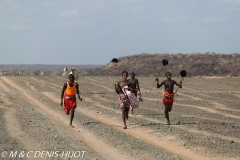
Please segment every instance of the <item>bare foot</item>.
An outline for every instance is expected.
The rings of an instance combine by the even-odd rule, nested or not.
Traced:
[[[124,126],[123,129],[127,129],[127,126]]]
[[[68,125],[73,128],[75,127],[72,125]]]

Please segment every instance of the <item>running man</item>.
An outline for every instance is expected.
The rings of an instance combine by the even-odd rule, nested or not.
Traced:
[[[122,74],[122,80],[120,81],[116,84],[115,85],[115,90],[118,95],[119,93],[119,99],[118,104],[119,106],[122,110],[122,117],[124,125],[123,129],[127,129],[126,120],[127,118],[128,120],[128,115],[130,107],[131,104],[127,94],[126,91],[130,91],[133,90],[129,87],[129,83],[127,79],[128,75],[128,72],[127,71],[123,71]]]
[[[182,88],[182,82],[178,83],[174,80],[171,79],[171,74],[170,72],[166,72],[166,74],[165,74],[167,79],[163,81],[159,84],[159,82],[158,78],[156,78],[157,84],[157,88],[160,88],[163,84],[165,87],[163,99],[163,103],[165,107],[165,111],[164,112],[165,118],[167,118],[167,125],[170,125],[169,114],[169,113],[172,109],[174,98],[173,100],[174,96],[174,91],[173,93],[174,88],[174,84],[180,88]]]
[[[76,95],[76,93],[80,101],[82,101],[82,97],[81,99],[79,92],[79,87],[78,83],[74,81],[74,75],[70,73],[68,76],[69,81],[66,82],[63,86],[62,92],[61,95],[61,106],[63,106],[63,111],[64,109],[67,115],[71,114],[70,115],[70,122],[69,126],[71,127],[75,127],[72,124],[72,123],[74,116],[75,109],[77,106]],[[63,104],[63,97],[64,99],[64,107]]]
[[[139,83],[138,79],[135,78],[135,74],[133,71],[131,74],[131,78],[129,80],[130,86],[132,89],[132,91],[135,95],[137,98],[137,93],[139,90],[139,96],[141,96],[141,94],[140,90]],[[133,113],[133,109],[131,105],[130,108],[131,112],[132,110],[132,115]]]

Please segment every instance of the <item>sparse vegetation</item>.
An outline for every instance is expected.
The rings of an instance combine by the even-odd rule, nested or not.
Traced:
[[[214,69],[217,73],[221,73],[221,68],[219,67],[214,67]]]
[[[81,76],[85,76],[89,74],[87,73],[94,68],[95,68],[101,65],[97,65],[57,65],[0,65],[0,75],[5,75],[24,76],[62,76],[64,71],[64,67],[70,68],[73,67],[77,70],[79,71],[79,75]],[[17,68],[19,69],[16,69]]]
[[[89,72],[81,71],[82,70],[78,71],[79,76],[86,76],[88,73]]]

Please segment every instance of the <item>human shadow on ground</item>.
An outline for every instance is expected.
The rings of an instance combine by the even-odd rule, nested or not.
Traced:
[[[85,94],[107,94],[109,93],[103,92],[85,92]]]
[[[149,116],[154,115],[160,115],[160,116],[164,114],[162,113],[163,114],[159,113],[150,113],[152,114],[148,113],[145,113],[141,114],[143,113],[139,114],[139,113],[135,115],[140,115],[138,116],[143,115],[151,115]]]
[[[85,122],[87,123],[83,123],[83,125],[95,124],[99,124],[101,122]]]

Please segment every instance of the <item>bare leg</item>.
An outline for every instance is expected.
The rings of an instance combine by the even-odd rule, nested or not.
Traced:
[[[133,115],[133,109],[130,105],[130,109]]]
[[[127,107],[125,110],[126,119],[128,120],[129,110]]]
[[[122,116],[124,125],[123,129],[127,129],[126,120],[126,113],[127,115],[126,110],[125,108],[122,108]]]
[[[72,126],[72,122],[74,117],[75,107],[72,107],[70,113],[70,122],[69,126],[73,127],[75,126]]]
[[[164,114],[165,112],[165,118],[167,118],[167,125],[170,125],[169,114],[169,112],[168,103],[163,104],[165,105],[165,109]]]

